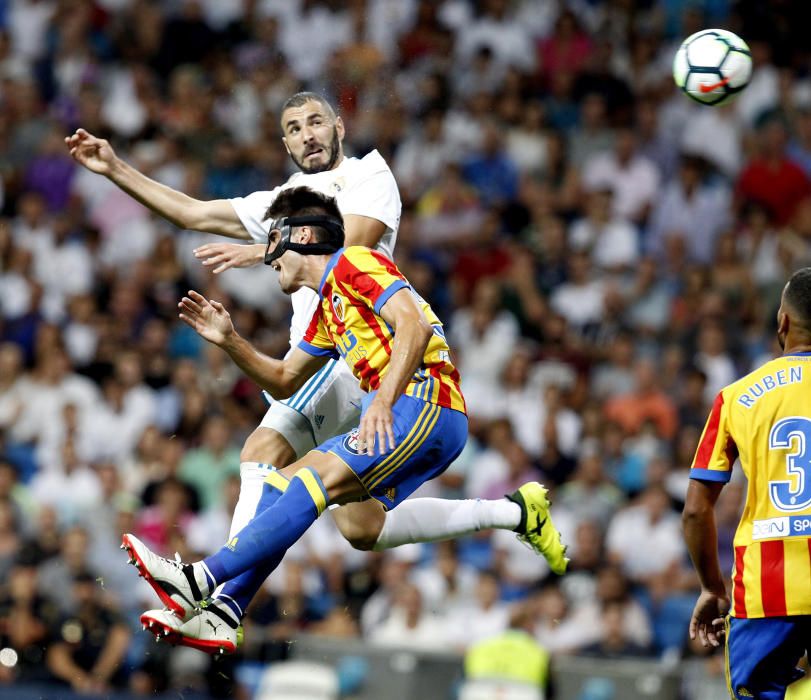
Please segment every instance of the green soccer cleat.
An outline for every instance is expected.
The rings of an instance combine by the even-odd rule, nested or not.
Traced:
[[[505,496],[510,500],[518,504],[521,509],[521,521],[516,530],[519,539],[527,544],[539,554],[545,557],[552,571],[556,574],[561,575],[565,573],[569,560],[565,555],[567,547],[562,543],[560,534],[553,524],[549,510],[550,506],[547,489],[538,482],[528,482],[511,494]]]

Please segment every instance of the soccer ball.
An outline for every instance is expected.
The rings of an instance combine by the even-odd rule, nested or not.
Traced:
[[[752,61],[749,48],[743,40],[732,32],[721,29],[706,29],[693,34],[682,43],[675,56],[673,64],[673,75],[677,86],[692,99],[705,105],[717,105],[729,100],[744,89],[750,80],[752,71]]]

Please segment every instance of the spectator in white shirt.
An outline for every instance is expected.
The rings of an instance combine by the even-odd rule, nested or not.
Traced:
[[[635,227],[612,212],[613,191],[611,187],[601,185],[588,193],[587,197],[584,217],[575,221],[570,229],[569,238],[571,248],[577,250],[591,250],[595,266],[610,272],[620,272],[633,266],[639,259],[638,233]]]
[[[696,366],[703,371],[706,376],[704,395],[704,401],[710,405],[721,389],[734,381],[739,376],[734,363],[727,350],[726,334],[722,325],[718,321],[706,320],[700,326],[697,339],[697,353],[694,359]]]
[[[398,588],[390,615],[382,624],[372,629],[368,637],[370,643],[377,646],[395,647],[411,649],[416,651],[429,650],[439,651],[446,649],[449,641],[449,634],[446,626],[440,617],[425,611],[419,589],[411,583],[403,582]]]
[[[492,278],[482,278],[475,287],[470,307],[461,309],[453,315],[451,322],[450,342],[459,354],[454,358],[463,378],[462,385],[469,414],[476,417],[491,418],[496,416],[495,410],[497,406],[493,399],[499,392],[499,375],[511,355],[519,333],[518,323],[512,314],[501,309],[501,290],[498,282]]]
[[[280,37],[280,48],[297,79],[305,81],[317,79],[323,72],[332,53],[352,40],[352,28],[349,15],[345,12],[333,12],[326,2],[319,0],[302,0],[299,12],[284,18],[283,27]]]
[[[623,629],[628,639],[640,647],[645,648],[650,645],[653,635],[649,618],[643,607],[629,594],[629,582],[620,569],[608,565],[598,573],[594,600],[580,601],[572,616],[571,632],[566,640],[570,652],[595,643],[604,638],[603,611],[606,605],[622,605]],[[641,530],[636,530],[637,540]]]
[[[743,160],[743,129],[735,111],[735,103],[728,103],[711,109],[699,109],[686,120],[680,143],[683,152],[703,157],[719,170],[731,182],[736,179],[741,168]]]
[[[12,224],[12,232],[15,245],[26,249],[35,254],[40,254],[48,249],[53,239],[53,224],[47,213],[44,197],[38,192],[30,191],[22,194],[19,199],[17,205],[18,216],[14,220]]]
[[[83,242],[72,237],[71,220],[66,215],[56,216],[53,222],[51,239],[46,246],[36,251],[34,258],[34,270],[36,278],[44,288],[49,308],[59,309],[60,315],[64,314],[67,297],[77,294],[87,293],[92,289],[94,269],[93,259],[88,248]]]
[[[62,347],[43,347],[38,354],[37,363],[29,379],[25,380],[25,389],[21,392],[22,408],[17,419],[12,423],[11,435],[14,440],[20,442],[36,442],[45,437],[54,425],[61,427],[64,423],[64,409],[69,404],[74,404],[78,411],[80,419],[97,403],[98,391],[95,385],[88,379],[70,371],[69,359]]]
[[[454,645],[463,649],[477,642],[497,635],[506,630],[509,623],[509,607],[500,601],[500,585],[498,575],[492,571],[483,571],[479,574],[475,589],[475,597],[464,605],[458,607],[450,612],[447,622],[451,639]]]
[[[523,70],[532,70],[535,62],[535,53],[529,32],[514,16],[508,13],[508,0],[484,0],[479,16],[468,26],[462,27],[457,36],[456,51],[458,59],[463,62],[467,61],[482,47],[488,47],[492,52],[496,62],[504,66],[514,66]]]
[[[402,191],[406,198],[419,196],[422,192],[420,188],[436,180],[439,176],[444,165],[451,160],[451,153],[443,137],[443,123],[444,113],[439,110],[431,110],[417,126],[416,130],[398,148],[393,164],[393,170]]]
[[[730,224],[730,212],[731,194],[728,188],[720,183],[711,184],[706,180],[707,163],[699,156],[684,154],[681,159],[677,177],[668,183],[653,207],[648,235],[649,250],[660,259],[665,256],[667,238],[678,237],[684,240],[687,256],[692,262],[707,263],[712,260],[718,235]]]
[[[102,496],[101,483],[95,470],[82,461],[77,454],[73,439],[68,437],[61,450],[61,469],[45,469],[38,472],[33,478],[30,484],[30,492],[33,499],[38,505],[46,504],[56,508],[62,522],[72,522],[79,518],[85,510],[98,504]]]
[[[590,255],[583,251],[575,251],[569,256],[568,275],[567,281],[556,288],[552,294],[550,302],[553,309],[564,317],[569,325],[581,333],[587,330],[587,326],[599,323],[603,316],[606,291],[604,282],[592,273],[592,265]]]
[[[565,405],[560,387],[555,384],[540,385],[533,383],[528,386],[526,391],[510,400],[507,407],[516,437],[524,449],[533,457],[537,457],[543,453],[547,442],[551,438],[559,451],[566,456],[573,456],[578,448],[581,429],[581,419],[577,414]]]
[[[645,584],[656,577],[667,576],[683,559],[685,552],[681,531],[680,518],[671,508],[668,493],[659,485],[650,485],[641,495],[637,504],[619,512],[613,518],[607,531],[606,544],[610,558],[618,564],[632,581]],[[643,538],[638,533],[645,533]]]
[[[658,194],[660,175],[656,166],[650,159],[638,153],[636,136],[632,128],[626,127],[617,131],[614,149],[608,152],[598,152],[587,161],[583,168],[583,182],[587,189],[611,188],[614,192],[613,211],[620,218],[639,224],[643,223],[647,218],[649,210]]]
[[[504,418],[494,420],[487,425],[485,433],[485,448],[473,457],[466,479],[464,489],[466,498],[480,498],[494,484],[506,478],[509,472],[509,468],[505,452],[505,447],[515,441],[510,421]]]
[[[411,580],[420,590],[427,609],[438,614],[446,614],[457,608],[466,609],[473,605],[477,581],[476,571],[470,566],[460,562],[457,555],[457,543],[453,539],[437,543],[436,556],[433,562],[416,570]]]

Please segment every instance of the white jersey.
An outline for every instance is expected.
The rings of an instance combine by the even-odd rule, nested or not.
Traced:
[[[401,202],[396,182],[387,163],[376,149],[361,158],[346,158],[334,169],[313,174],[299,173],[292,175],[286,183],[270,191],[255,192],[247,196],[229,200],[247,231],[256,242],[266,243],[269,222],[263,220],[267,210],[281,191],[292,187],[305,186],[335,198],[342,215],[360,215],[378,220],[385,224],[386,230],[375,248],[388,257],[392,258],[401,214]],[[304,334],[318,303],[318,293],[308,288],[302,288],[291,295],[293,307],[290,336],[291,348],[295,348]]]

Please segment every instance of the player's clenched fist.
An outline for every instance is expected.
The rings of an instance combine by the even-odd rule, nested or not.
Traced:
[[[187,296],[183,297],[178,306],[180,310],[179,317],[206,340],[216,345],[223,345],[229,337],[233,334],[234,330],[230,315],[221,303],[213,300],[210,301],[197,292],[190,290]]]
[[[111,173],[112,167],[116,160],[116,155],[108,141],[96,137],[80,127],[73,135],[65,138],[66,145],[68,146],[70,155],[78,162],[93,172],[107,176]]]

